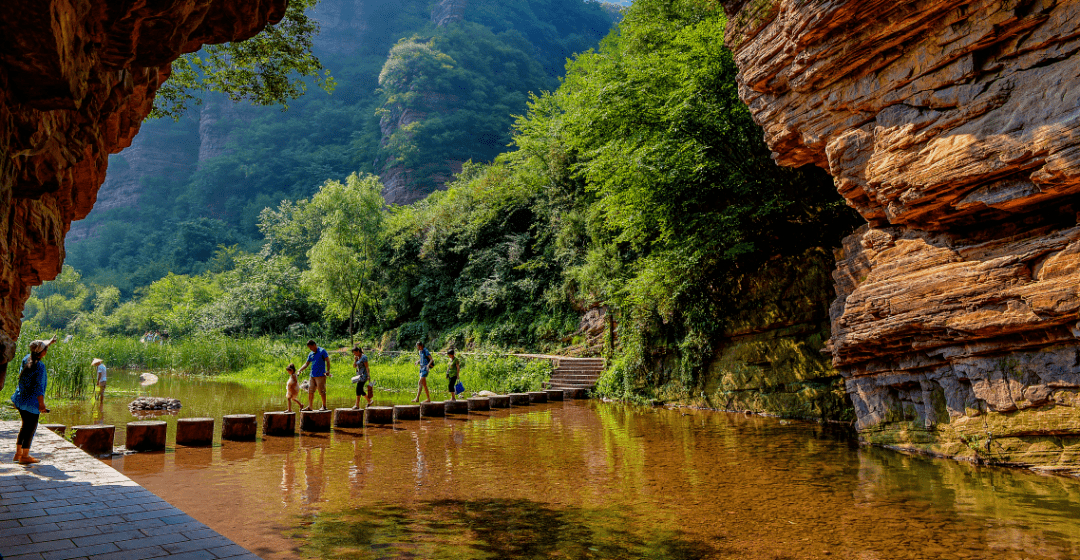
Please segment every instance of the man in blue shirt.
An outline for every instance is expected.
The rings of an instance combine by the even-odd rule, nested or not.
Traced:
[[[308,386],[309,400],[308,406],[301,410],[311,410],[313,405],[314,393],[317,389],[322,399],[322,406],[321,410],[327,410],[326,393],[326,379],[333,376],[329,373],[330,361],[329,356],[326,350],[318,346],[314,340],[309,340],[307,346],[310,351],[306,363],[302,365],[298,373],[302,373],[307,368],[311,365],[309,388]]]

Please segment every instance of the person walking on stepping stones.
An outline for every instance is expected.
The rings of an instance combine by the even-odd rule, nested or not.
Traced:
[[[430,394],[427,383],[427,376],[430,369],[434,367],[435,363],[431,354],[425,347],[423,342],[417,342],[416,347],[419,354],[419,360],[415,363],[419,364],[420,370],[419,369],[420,376],[417,393],[412,402],[419,402],[420,392],[424,392],[427,398],[424,402],[431,402]]]
[[[296,366],[291,362],[286,368],[286,372],[289,376],[287,383],[286,390],[287,412],[291,413],[292,411],[291,405],[293,401],[298,405],[298,409],[303,410],[303,405],[298,398],[300,388],[297,376]]]
[[[95,358],[91,363],[91,367],[96,367],[96,374],[97,380],[96,387],[100,389],[100,393],[96,396],[102,400],[103,400],[107,382],[107,369],[103,362],[103,360],[99,358]]]
[[[360,400],[363,395],[366,399],[368,407],[371,405],[373,398],[373,390],[368,359],[361,348],[358,346],[351,349],[354,356],[354,367],[357,374],[352,380],[356,385],[356,399],[354,409],[360,409]]]
[[[456,401],[456,385],[460,376],[460,362],[457,358],[454,349],[450,349],[447,353],[450,360],[447,369],[448,389],[452,401]]]
[[[309,340],[307,346],[310,351],[306,362],[301,367],[298,373],[302,373],[306,368],[311,367],[308,391],[308,406],[303,408],[302,411],[312,410],[315,390],[318,390],[322,400],[322,406],[321,410],[327,410],[326,393],[326,379],[333,376],[329,373],[330,361],[329,356],[326,350],[318,346],[314,340]]]
[[[40,460],[30,456],[29,452],[38,423],[40,414],[50,412],[43,401],[48,379],[46,367],[42,360],[46,355],[49,347],[58,340],[54,336],[50,341],[36,340],[30,343],[30,353],[23,359],[17,386],[10,400],[19,411],[22,421],[22,426],[16,441],[16,451],[13,461],[24,464],[40,463]]]

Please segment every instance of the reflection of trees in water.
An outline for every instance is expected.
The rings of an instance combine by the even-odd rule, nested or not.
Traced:
[[[677,531],[650,526],[636,530],[632,514],[612,510],[566,507],[555,509],[546,504],[525,500],[440,500],[409,507],[397,505],[372,506],[331,514],[322,514],[311,524],[298,530],[292,537],[306,542],[302,547],[303,555],[321,558],[380,558],[527,559],[572,558],[576,559],[643,558],[662,560],[686,560],[735,557],[732,550],[723,549],[714,543],[690,542]]]
[[[1080,527],[1075,521],[1080,515],[1080,486],[1072,479],[1045,476],[999,467],[989,467],[918,455],[910,455],[880,448],[867,447],[858,452],[858,483],[852,496],[866,508],[866,516],[875,518],[879,528],[885,532],[887,522],[923,544],[924,552],[929,549],[947,551],[962,549],[973,544],[996,551],[1003,557],[1077,558],[1080,553]],[[883,543],[875,547],[887,551],[891,545]],[[876,507],[888,512],[874,513]]]

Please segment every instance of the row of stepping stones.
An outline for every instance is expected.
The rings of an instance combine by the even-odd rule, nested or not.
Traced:
[[[418,420],[422,417],[442,417],[448,414],[459,414],[562,400],[566,398],[583,398],[587,396],[576,391],[549,389],[544,391],[475,397],[461,400],[424,402],[416,405],[372,406],[363,409],[341,408],[333,410],[307,410],[300,413],[300,430],[311,432],[329,432],[332,425],[339,428],[357,428],[372,424],[391,424],[398,421]],[[159,451],[165,449],[167,426],[165,421],[134,421],[127,423],[125,447],[128,451]],[[73,426],[72,443],[92,455],[112,454],[116,426],[110,425]],[[208,446],[212,444],[215,422],[214,418],[179,418],[176,429],[176,444],[187,446]],[[222,440],[249,441],[256,439],[257,429],[256,416],[248,413],[222,416]],[[287,436],[296,434],[296,412],[263,412],[263,433],[267,436]],[[66,425],[47,424],[43,426],[65,436]]]

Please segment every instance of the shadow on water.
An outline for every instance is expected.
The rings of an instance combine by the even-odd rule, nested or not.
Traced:
[[[304,519],[301,527],[291,537],[306,543],[301,550],[304,556],[321,558],[376,559],[436,558],[445,559],[534,559],[571,558],[578,559],[643,558],[662,560],[685,560],[715,558],[735,558],[735,551],[710,543],[694,542],[673,531],[656,530],[646,536],[625,529],[628,516],[611,509],[553,508],[541,503],[522,499],[446,500],[423,502],[411,506],[393,505],[372,506]]]

